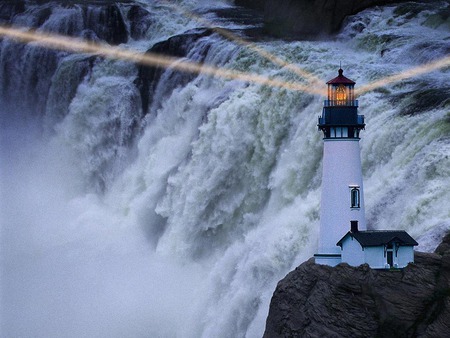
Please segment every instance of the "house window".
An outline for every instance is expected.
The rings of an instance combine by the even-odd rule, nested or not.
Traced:
[[[351,191],[351,208],[360,208],[360,190],[357,188],[352,188]]]

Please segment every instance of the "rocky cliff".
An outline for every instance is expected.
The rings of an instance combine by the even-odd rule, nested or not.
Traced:
[[[427,253],[415,252],[415,264],[409,264],[404,270],[372,270],[366,264],[355,268],[343,263],[334,268],[315,264],[312,258],[298,267],[279,282],[272,298],[264,338],[286,337],[448,337],[450,330],[450,234],[445,237],[435,253]]]
[[[281,38],[302,39],[317,39],[335,33],[340,29],[343,22],[346,17],[357,13],[369,7],[398,3],[409,2],[404,0],[235,0],[235,4],[260,10],[264,12],[264,27],[267,33],[273,36]]]

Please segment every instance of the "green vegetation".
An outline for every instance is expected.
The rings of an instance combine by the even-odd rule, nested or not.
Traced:
[[[434,29],[440,27],[450,30],[450,9],[444,12],[431,15],[424,21],[423,25]]]
[[[410,2],[407,3],[399,4],[394,11],[393,14],[396,17],[401,16],[405,16],[406,19],[411,19],[415,17],[420,13],[423,11],[428,9],[428,4],[426,3]]]
[[[391,42],[400,38],[401,37],[393,34],[384,34],[382,35],[366,35],[359,39],[358,46],[360,48],[369,51],[376,51],[387,44]]]

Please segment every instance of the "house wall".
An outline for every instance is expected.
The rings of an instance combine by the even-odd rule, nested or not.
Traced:
[[[409,262],[414,262],[414,253],[413,246],[400,246],[400,247],[397,254],[397,263],[399,268],[402,268],[407,266]]]
[[[387,262],[387,253],[384,253],[384,246],[382,245],[375,247],[366,247],[363,249],[358,241],[350,236],[347,236],[342,243],[342,249],[341,253],[342,257],[342,261],[352,266],[357,266],[366,263],[372,268],[377,269],[385,269]],[[393,249],[393,266],[400,268],[406,267],[410,262],[414,262],[414,253],[413,246],[400,246],[397,253],[397,257],[395,254],[395,246]]]
[[[350,236],[349,236],[342,242],[342,262],[347,263],[352,266],[358,266],[364,263],[364,253],[361,246],[358,241]]]
[[[372,268],[381,269],[381,268],[385,268],[385,265],[387,261],[386,257],[384,255],[384,250],[383,246],[379,246],[377,247],[366,247],[364,250],[364,258],[366,263]]]

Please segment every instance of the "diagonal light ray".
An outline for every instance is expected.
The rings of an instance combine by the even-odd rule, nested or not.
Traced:
[[[233,33],[229,30],[213,26],[210,22],[206,20],[202,17],[185,9],[178,4],[173,4],[166,0],[160,0],[160,2],[180,12],[187,17],[191,18],[202,24],[226,38],[255,52],[266,59],[270,61],[274,64],[280,66],[305,79],[311,83],[311,86],[317,87],[319,83],[323,82],[321,79],[314,75],[293,64],[291,64],[262,48],[258,47],[257,45],[242,38]],[[360,95],[378,88],[410,78],[418,76],[425,73],[450,66],[450,57],[443,57],[445,58],[433,62],[410,69],[403,72],[386,77],[365,85],[355,90],[355,95]],[[319,89],[316,89],[311,91],[324,96],[327,94]]]
[[[286,61],[251,42],[240,37],[229,30],[215,26],[210,22],[202,17],[184,8],[178,4],[173,4],[165,0],[160,0],[160,2],[178,11],[188,18],[191,18],[229,40],[254,52],[276,65],[284,68],[314,84],[321,83],[321,79],[294,64],[286,62]]]
[[[95,54],[102,56],[106,58],[123,60],[139,64],[150,66],[176,69],[176,70],[189,73],[202,74],[219,77],[232,80],[236,80],[296,91],[306,92],[315,95],[326,96],[326,91],[314,86],[309,86],[277,79],[272,79],[266,76],[236,71],[224,68],[215,67],[211,65],[201,64],[177,58],[150,53],[143,54],[139,52],[125,49],[115,46],[111,46],[92,42],[84,41],[80,39],[52,34],[46,34],[34,31],[25,31],[22,29],[0,26],[0,36],[8,37],[25,43],[32,42],[44,47],[53,49],[78,53]],[[356,90],[355,94],[360,95],[378,88],[426,73],[450,66],[450,56],[407,70],[403,72],[386,77],[363,86]]]
[[[420,66],[406,70],[400,73],[385,77],[371,83],[365,85],[355,90],[355,95],[360,95],[373,90],[377,88],[381,87],[407,79],[411,78],[443,68],[450,67],[450,56],[448,56],[443,58]]]
[[[144,54],[134,51],[124,49],[119,47],[84,41],[80,39],[53,34],[46,34],[34,31],[24,31],[16,28],[4,27],[0,27],[0,36],[4,36],[26,43],[32,42],[44,47],[53,49],[78,53],[97,54],[107,58],[122,60],[149,66],[169,68],[188,73],[203,74],[219,77],[232,80],[236,80],[274,87],[282,88],[290,90],[307,92],[313,94],[324,95],[325,91],[296,83],[276,79],[272,79],[266,76],[236,71],[224,68],[216,67],[211,65],[201,64],[179,58],[164,56],[148,52]]]

